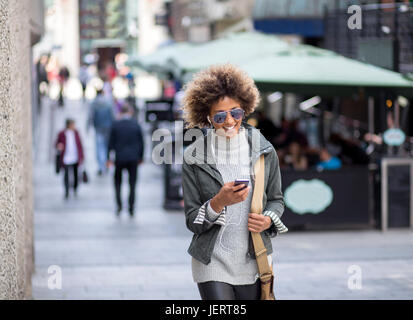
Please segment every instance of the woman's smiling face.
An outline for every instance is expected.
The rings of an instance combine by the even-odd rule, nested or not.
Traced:
[[[238,134],[239,129],[241,125],[243,117],[239,119],[234,118],[229,111],[236,109],[242,109],[239,102],[233,99],[228,97],[224,97],[216,103],[211,107],[209,116],[210,120],[216,131],[216,133],[222,136],[232,137]],[[226,112],[226,117],[224,123],[218,123],[214,121],[214,116],[220,112]]]

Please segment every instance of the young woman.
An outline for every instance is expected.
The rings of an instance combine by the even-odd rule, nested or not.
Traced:
[[[65,130],[60,131],[56,143],[56,148],[61,154],[61,165],[64,169],[64,177],[65,195],[65,199],[68,199],[69,195],[70,184],[69,180],[71,174],[73,181],[73,190],[75,195],[77,195],[78,179],[78,169],[79,165],[83,163],[84,157],[83,148],[79,133],[76,129],[75,122],[73,119],[66,119],[66,126]]]
[[[186,225],[194,234],[188,251],[192,256],[192,274],[203,300],[229,299],[255,300],[260,299],[260,284],[257,265],[250,232],[260,232],[271,264],[272,247],[270,238],[288,230],[280,220],[284,207],[278,158],[274,148],[257,130],[242,121],[244,117],[253,112],[259,101],[259,93],[252,79],[242,71],[230,64],[213,66],[197,74],[192,81],[186,86],[183,107],[185,119],[189,127],[209,128],[206,134],[201,136],[185,150],[183,168],[183,191],[185,207]],[[263,153],[265,160],[265,177],[263,203],[263,214],[250,213],[251,200],[254,183],[253,166]],[[249,181],[247,189],[242,185],[235,185],[235,179],[245,179]]]

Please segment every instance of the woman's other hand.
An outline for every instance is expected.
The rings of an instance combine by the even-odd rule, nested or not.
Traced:
[[[245,185],[240,185],[234,186],[234,182],[229,182],[224,184],[217,195],[212,199],[210,203],[211,207],[214,211],[218,213],[222,211],[224,207],[238,203],[244,201],[247,197],[250,190],[250,186],[244,189]]]
[[[267,229],[270,228],[272,221],[270,217],[269,216],[265,216],[262,214],[251,213],[249,214],[248,223],[248,227],[249,231],[254,232],[262,232]]]

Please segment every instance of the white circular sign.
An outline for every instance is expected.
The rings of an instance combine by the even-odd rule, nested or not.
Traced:
[[[307,213],[316,214],[323,212],[333,201],[333,190],[325,182],[318,179],[307,180],[301,179],[292,183],[285,191],[285,202],[286,206],[296,213],[302,215]]]
[[[386,130],[383,135],[383,139],[386,144],[392,146],[400,146],[405,141],[406,137],[403,131],[399,129],[393,128]]]

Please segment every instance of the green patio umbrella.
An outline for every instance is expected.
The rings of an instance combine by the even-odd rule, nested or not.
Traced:
[[[281,91],[325,95],[347,95],[358,91],[363,87],[371,96],[384,89],[413,98],[413,82],[397,72],[392,71],[345,57],[330,51],[307,45],[290,45],[287,49],[270,54],[263,55],[240,65],[255,81],[262,90],[273,91]]]
[[[159,74],[170,72],[172,68],[168,68],[168,60],[180,55],[184,52],[194,47],[196,45],[185,42],[180,42],[165,46],[150,54],[139,56],[131,57],[127,63],[129,65],[138,67],[150,72],[161,73]]]
[[[261,56],[273,54],[281,50],[288,48],[288,43],[275,36],[265,34],[258,32],[243,32],[241,33],[236,33],[198,45],[187,50],[183,50],[178,54],[168,59],[168,66],[173,69],[175,75],[180,78],[185,74],[196,72],[214,64],[229,62],[235,64],[241,64]]]
[[[229,35],[203,44],[177,43],[164,47],[152,54],[135,58],[131,62],[135,65],[139,66],[150,72],[166,73],[171,72],[178,78],[185,82],[189,81],[194,73],[214,64],[230,62],[239,66],[249,74],[256,82],[258,87],[264,91],[278,91],[331,96],[347,96],[358,92],[362,89],[369,95],[375,95],[384,89],[408,97],[413,97],[413,81],[396,72],[344,57],[331,51],[307,45],[298,44],[298,45],[289,44],[278,37],[257,32],[244,32]]]

